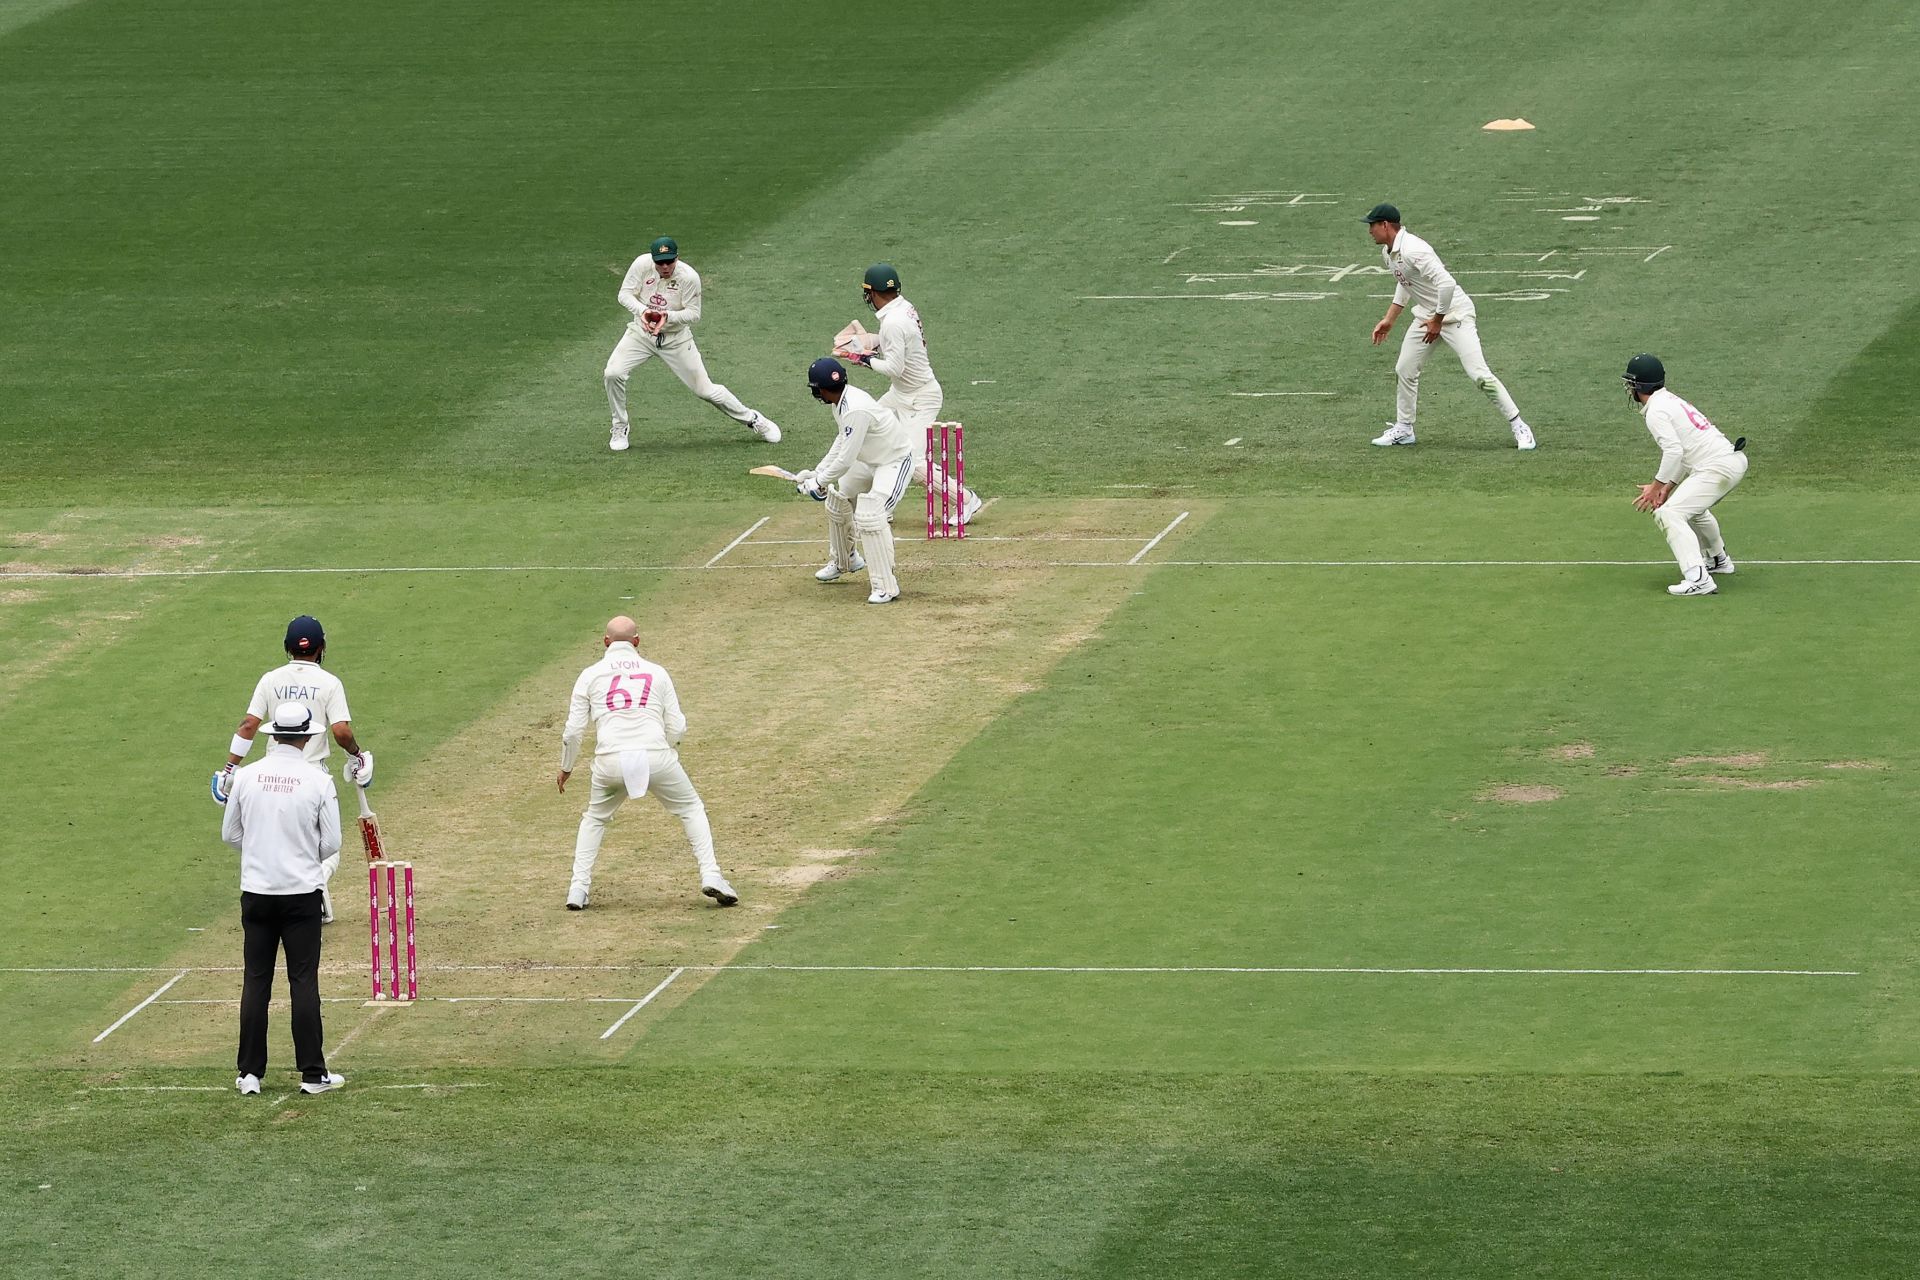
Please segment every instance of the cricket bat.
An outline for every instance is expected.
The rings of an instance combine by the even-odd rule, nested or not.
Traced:
[[[360,811],[359,824],[363,842],[369,862],[384,861],[384,847],[377,817],[368,804],[365,787],[355,786]]]
[[[790,482],[797,482],[798,478],[796,474],[774,465],[764,465],[751,468],[749,474],[753,475],[774,477]]]

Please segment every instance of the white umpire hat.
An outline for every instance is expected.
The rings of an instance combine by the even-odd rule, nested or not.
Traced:
[[[301,702],[282,702],[276,710],[268,727],[270,733],[276,737],[307,737],[315,734],[313,710]]]

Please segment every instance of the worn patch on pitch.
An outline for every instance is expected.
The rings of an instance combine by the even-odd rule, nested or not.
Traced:
[[[1491,802],[1514,805],[1548,802],[1562,798],[1565,793],[1562,788],[1549,785],[1527,784],[1508,784],[1489,788],[1481,792],[1477,798],[1484,802]]]
[[[1706,775],[1698,780],[1705,782],[1734,789],[1781,791],[1802,790],[1817,785],[1817,780],[1801,778],[1769,781],[1718,775]]]
[[[1763,768],[1769,761],[1771,755],[1763,750],[1722,755],[1701,755],[1680,757],[1669,762],[1673,767],[1684,767],[1698,765],[1711,765],[1727,768]]]

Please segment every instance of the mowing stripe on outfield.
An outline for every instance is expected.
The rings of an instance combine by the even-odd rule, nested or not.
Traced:
[[[274,567],[215,569],[71,571],[51,570],[0,572],[0,579],[69,581],[294,575],[371,576],[393,574],[562,573],[616,574],[693,572],[785,571],[818,567],[812,561],[753,564],[547,565],[388,566],[380,567]],[[1021,570],[1139,568],[1485,568],[1672,567],[1671,559],[1503,560],[1143,560],[1152,544],[1127,561],[942,561],[914,566],[916,572],[930,569],[999,572]],[[1803,559],[1744,559],[1739,562],[1748,567],[1917,566],[1920,558],[1811,558]],[[1065,541],[1070,539],[1040,537],[1031,541]],[[1078,541],[1129,541],[1134,539],[1084,539]]]

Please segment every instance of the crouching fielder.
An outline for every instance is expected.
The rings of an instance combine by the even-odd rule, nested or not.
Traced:
[[[556,785],[563,793],[590,720],[596,736],[589,804],[579,828],[567,908],[576,911],[588,906],[591,877],[609,820],[625,799],[651,793],[682,823],[701,874],[701,892],[723,906],[733,906],[739,899],[719,869],[707,814],[674,749],[684,736],[687,722],[666,669],[636,653],[637,624],[623,615],[609,620],[603,639],[606,657],[583,671],[572,691]]]
[[[1663,456],[1654,480],[1641,488],[1634,507],[1653,513],[1675,556],[1683,579],[1667,589],[1675,596],[1698,596],[1716,593],[1715,575],[1731,575],[1736,571],[1711,508],[1742,481],[1748,467],[1744,437],[1731,442],[1699,410],[1664,387],[1664,366],[1656,356],[1641,353],[1630,360],[1623,378],[1630,399],[1635,403]]]
[[[895,414],[867,393],[847,383],[846,369],[833,357],[821,357],[808,368],[808,384],[813,397],[832,408],[838,430],[834,443],[817,467],[798,473],[796,480],[800,492],[825,502],[828,516],[830,559],[815,577],[828,583],[864,567],[869,574],[869,604],[886,604],[898,598],[900,590],[896,575],[890,516],[914,477],[914,459],[906,431]],[[861,555],[852,546],[857,533]]]

